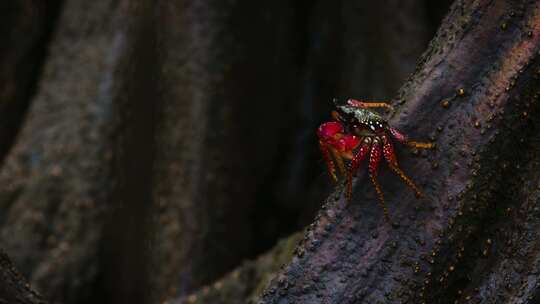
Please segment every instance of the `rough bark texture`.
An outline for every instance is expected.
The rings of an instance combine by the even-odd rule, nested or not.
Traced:
[[[50,36],[60,10],[61,1],[57,0],[47,1],[7,1],[0,3],[0,36],[2,40],[0,47],[0,159],[3,159],[12,144],[22,122],[30,100],[36,90],[36,84],[41,74],[41,69]]]
[[[447,303],[472,301],[476,303],[536,303],[538,299],[538,230],[538,134],[538,112],[539,96],[540,4],[535,1],[480,1],[456,1],[413,76],[404,86],[395,102],[397,109],[388,122],[416,139],[431,139],[437,144],[436,150],[410,154],[399,148],[402,167],[417,183],[429,198],[429,202],[415,199],[410,190],[384,168],[380,177],[392,217],[400,225],[395,229],[383,220],[381,209],[371,207],[378,201],[364,173],[359,174],[353,200],[347,205],[343,197],[341,187],[330,197],[290,263],[270,285],[262,297],[262,303]]]
[[[215,281],[210,285],[202,287],[196,292],[175,300],[170,300],[170,303],[187,303],[191,304],[222,303],[233,304],[254,303],[258,296],[274,276],[280,268],[292,258],[294,250],[302,237],[302,233],[295,233],[287,238],[279,241],[276,246],[263,255],[254,260],[245,262],[240,266],[220,279]]]
[[[4,252],[0,252],[0,303],[40,304],[48,304],[38,293],[31,289],[30,285],[26,281],[19,273],[12,264],[8,257]]]
[[[114,100],[121,93],[117,90],[115,72],[122,54],[125,41],[124,27],[119,26],[120,6],[113,1],[75,1],[66,2],[59,20],[58,29],[54,34],[38,91],[28,111],[24,125],[0,172],[0,223],[1,227],[0,242],[14,262],[38,289],[44,291],[47,297],[56,301],[75,302],[90,298],[99,268],[98,254],[107,212],[112,208],[108,203],[112,190],[111,174],[114,142],[113,133],[117,123],[114,118]]]

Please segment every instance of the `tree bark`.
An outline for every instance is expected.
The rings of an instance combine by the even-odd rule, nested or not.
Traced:
[[[102,272],[100,256],[103,242],[104,228],[114,207],[110,202],[115,184],[111,177],[114,166],[116,141],[115,136],[119,124],[116,118],[118,102],[122,95],[121,83],[126,46],[130,40],[126,38],[127,23],[131,22],[125,4],[108,1],[93,2],[73,0],[65,3],[59,18],[58,27],[53,35],[39,88],[26,114],[25,122],[0,172],[0,224],[1,228],[0,243],[28,279],[51,300],[60,302],[85,303],[95,294],[96,279]]]
[[[284,264],[290,260],[296,247],[302,236],[302,233],[296,233],[286,238],[281,240],[270,250],[256,259],[243,262],[241,265],[221,278],[208,285],[202,287],[192,294],[175,299],[170,299],[165,302],[183,304],[183,303],[196,304],[202,304],[211,303],[215,304],[222,303],[232,304],[253,303],[261,292]]]
[[[288,34],[286,30],[293,20],[289,10],[284,9],[284,2],[222,1],[161,2],[156,8],[156,33],[159,50],[157,63],[160,68],[160,102],[156,127],[156,155],[154,175],[153,199],[156,204],[154,211],[153,268],[154,291],[157,299],[178,295],[186,295],[220,277],[240,263],[242,259],[253,255],[253,241],[254,209],[258,193],[278,155],[276,142],[284,127],[274,120],[286,106],[288,91],[279,89],[294,83],[293,60],[291,55],[293,30]],[[274,13],[280,21],[274,23],[264,15]],[[291,118],[286,112],[280,119],[285,122]]]
[[[261,303],[450,303],[465,301],[480,303],[537,303],[539,296],[538,253],[539,168],[538,103],[539,93],[540,5],[535,1],[456,1],[413,75],[402,88],[394,103],[397,109],[389,118],[389,123],[417,140],[432,140],[437,144],[434,150],[411,153],[399,148],[402,167],[425,192],[430,202],[416,199],[409,189],[383,167],[380,177],[392,218],[398,223],[394,228],[384,220],[380,209],[371,207],[378,201],[365,173],[359,172],[353,198],[347,205],[341,186],[330,196],[306,235],[289,265],[275,278],[262,296]]]
[[[12,264],[9,258],[4,252],[0,252],[0,303],[9,303],[32,304],[47,304],[40,294],[33,290],[24,278],[19,273]]]
[[[42,70],[43,62],[46,56],[48,43],[58,18],[61,4],[60,0],[50,1],[3,1],[0,5],[0,37],[2,37],[2,44],[0,48],[0,160],[2,160],[11,146],[19,129],[31,99],[35,93]]]

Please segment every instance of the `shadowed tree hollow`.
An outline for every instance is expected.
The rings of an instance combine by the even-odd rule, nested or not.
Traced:
[[[8,3],[2,13],[10,43],[0,48],[1,116],[10,118],[0,125],[3,163],[0,172],[0,245],[1,302],[44,303],[15,268],[50,302],[90,303],[540,303],[540,237],[540,119],[540,2],[523,0],[460,0],[453,3],[426,1],[389,1],[383,4],[365,1],[176,1],[102,1],[64,0],[39,5],[33,1]],[[375,99],[392,95],[394,110],[385,114],[389,122],[412,138],[436,143],[433,150],[417,151],[395,144],[401,167],[425,193],[428,200],[420,200],[383,164],[379,177],[394,226],[386,223],[364,166],[358,171],[350,203],[345,199],[341,182],[325,201],[330,190],[317,149],[315,128],[329,117],[332,97]]]

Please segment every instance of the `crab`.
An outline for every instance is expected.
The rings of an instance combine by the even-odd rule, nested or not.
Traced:
[[[408,176],[400,169],[391,138],[408,146],[423,149],[433,148],[434,144],[414,141],[395,128],[391,127],[383,117],[372,109],[377,108],[393,108],[386,102],[369,102],[349,99],[345,105],[338,105],[335,99],[336,110],[332,112],[333,121],[326,122],[319,126],[317,133],[321,152],[331,178],[337,183],[336,165],[341,175],[346,176],[346,197],[349,202],[351,197],[353,176],[358,170],[363,160],[369,156],[368,170],[370,178],[378,196],[378,200],[387,221],[390,222],[390,217],[385,203],[384,196],[377,178],[381,158],[384,157],[390,169],[410,188],[418,198],[425,196]],[[345,168],[345,160],[349,160],[348,169]]]

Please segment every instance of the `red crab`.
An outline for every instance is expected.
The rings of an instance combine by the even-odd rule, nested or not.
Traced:
[[[326,122],[319,126],[317,133],[321,152],[325,161],[332,179],[337,182],[335,162],[342,175],[345,175],[344,159],[350,160],[347,172],[347,181],[346,196],[349,201],[351,196],[353,175],[359,168],[363,160],[369,155],[369,163],[368,167],[370,178],[378,195],[379,201],[384,213],[385,218],[390,221],[383,194],[380,186],[376,179],[381,158],[383,156],[391,169],[412,189],[417,197],[423,197],[422,193],[416,186],[403,172],[399,167],[392,142],[391,137],[403,144],[418,148],[433,148],[433,143],[423,143],[410,140],[398,130],[390,126],[382,116],[370,109],[378,107],[391,108],[389,104],[381,102],[373,103],[349,99],[346,105],[336,105],[337,111],[331,111],[334,121]]]

